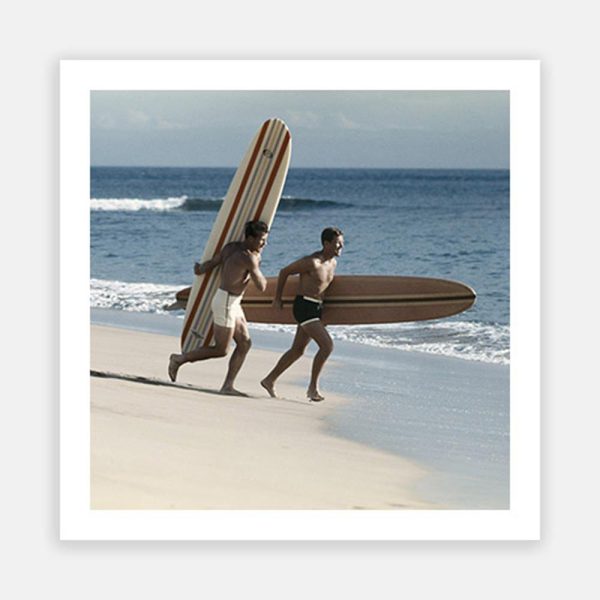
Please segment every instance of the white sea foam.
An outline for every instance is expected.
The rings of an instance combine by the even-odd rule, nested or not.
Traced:
[[[90,202],[91,211],[120,211],[124,212],[155,211],[187,210],[192,211],[217,211],[220,207],[224,198],[218,197],[190,197],[185,195],[178,197],[148,199],[138,198],[92,198]],[[311,210],[329,208],[350,208],[352,204],[328,200],[317,200],[309,198],[303,198],[292,196],[283,196],[279,206],[282,211]]]
[[[92,211],[136,211],[144,210],[157,211],[167,211],[181,208],[186,202],[189,197],[185,196],[178,197],[155,199],[119,198],[102,198],[98,199],[92,198],[90,202],[90,206]]]
[[[480,323],[465,321],[449,321],[445,322],[428,322],[355,326],[333,326],[329,327],[332,338],[339,340],[377,347],[421,352],[489,363],[508,365],[510,361],[510,328],[505,325]],[[261,324],[254,327],[275,331],[293,332],[295,328],[291,326]]]
[[[179,285],[165,285],[150,283],[135,283],[90,279],[90,304],[92,308],[107,308],[127,311],[153,313],[166,313],[165,306],[174,303],[175,293],[183,286]]]

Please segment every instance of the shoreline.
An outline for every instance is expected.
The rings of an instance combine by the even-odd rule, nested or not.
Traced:
[[[426,474],[421,467],[396,455],[336,436],[327,430],[324,419],[348,400],[342,396],[329,393],[326,402],[316,405],[304,399],[304,389],[295,382],[305,375],[308,359],[302,359],[290,369],[290,376],[278,386],[282,399],[271,399],[255,380],[254,373],[267,369],[277,357],[275,353],[253,348],[238,378],[238,387],[252,395],[248,398],[224,396],[217,393],[226,368],[226,360],[212,361],[181,370],[179,380],[200,387],[202,391],[98,377],[91,377],[91,508],[96,509],[372,509],[431,508],[435,506],[420,499],[414,490],[417,481]],[[92,324],[92,369],[104,372],[121,372],[166,380],[166,356],[177,347],[177,337]]]
[[[330,435],[408,460],[427,471],[415,488],[421,500],[435,506],[458,509],[509,509],[510,457],[510,371],[509,366],[476,362],[450,357],[336,341],[334,352],[323,373],[323,391],[329,400],[332,395],[345,400],[328,409],[323,402],[323,426]],[[170,315],[143,314],[105,309],[92,309],[92,322],[139,332],[153,332],[176,337],[182,322]],[[250,328],[254,344],[250,357],[259,349],[281,355],[291,341],[291,334]],[[303,400],[314,349],[312,343],[306,356],[280,380],[297,386],[297,398]],[[259,373],[268,372],[277,357],[273,357]],[[227,359],[223,359],[220,368],[224,377]],[[170,351],[179,351],[176,339]],[[195,365],[189,369],[201,371],[204,367]],[[267,393],[258,385],[258,395]]]

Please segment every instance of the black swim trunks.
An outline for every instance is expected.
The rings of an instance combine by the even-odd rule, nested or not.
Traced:
[[[321,319],[322,307],[322,301],[306,296],[297,295],[295,298],[293,306],[293,316],[300,325],[304,325]]]

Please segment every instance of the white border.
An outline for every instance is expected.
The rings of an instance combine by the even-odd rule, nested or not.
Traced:
[[[60,535],[63,540],[511,540],[535,540],[540,538],[540,65],[539,61],[320,61],[61,61],[60,152],[61,239],[60,376],[61,393],[60,438]],[[375,90],[509,90],[511,95],[510,160],[511,184],[511,508],[504,511],[320,511],[94,511],[90,510],[89,319],[89,242],[90,90]]]

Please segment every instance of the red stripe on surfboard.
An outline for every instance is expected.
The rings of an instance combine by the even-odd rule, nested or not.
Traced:
[[[288,146],[290,138],[290,134],[289,131],[285,134],[283,142],[274,167],[269,178],[253,220],[258,220],[263,210],[273,185],[275,179],[279,171],[280,166]],[[214,330],[213,324],[211,324],[209,331],[207,334],[203,345],[206,347],[210,344]]]
[[[272,187],[274,181],[279,171],[280,166],[288,146],[290,138],[290,134],[289,131],[285,134],[283,143],[270,176],[266,187],[254,217],[255,220],[259,219]]]
[[[248,167],[245,173],[233,206],[229,213],[227,221],[223,229],[221,237],[217,245],[217,251],[219,251],[229,230],[236,210],[242,197],[253,166],[263,139],[264,138],[269,121],[266,121],[263,125],[259,138],[256,144]]]
[[[242,197],[256,159],[258,152],[266,133],[270,121],[266,121],[263,125],[251,157],[232,207],[229,212],[227,220],[215,250],[215,256],[221,249],[225,238],[231,225],[234,216]],[[181,338],[181,344],[184,345],[186,338],[199,305],[208,284],[208,276],[206,276],[197,295],[191,312],[190,317],[184,327]]]

